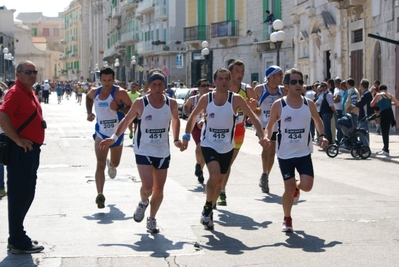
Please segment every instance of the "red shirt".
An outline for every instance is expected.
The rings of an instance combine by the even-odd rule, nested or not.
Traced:
[[[0,107],[0,111],[8,115],[15,131],[31,116],[37,108],[37,113],[33,120],[17,135],[21,138],[27,139],[37,144],[43,144],[45,134],[42,125],[43,118],[41,106],[36,97],[32,89],[27,89],[21,82],[17,81],[16,83],[8,92],[3,103]]]

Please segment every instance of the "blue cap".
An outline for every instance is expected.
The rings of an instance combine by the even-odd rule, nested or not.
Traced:
[[[273,66],[269,66],[266,70],[265,75],[266,75],[265,79],[267,79],[271,76],[282,70],[279,66],[275,65],[271,65]]]

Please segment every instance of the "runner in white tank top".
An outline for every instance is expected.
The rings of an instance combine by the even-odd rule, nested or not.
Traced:
[[[308,191],[312,190],[314,179],[313,164],[311,159],[312,145],[310,130],[310,121],[312,117],[316,127],[320,135],[319,145],[323,148],[329,145],[324,133],[324,126],[313,101],[306,98],[302,97],[303,87],[303,73],[296,69],[289,69],[284,76],[284,82],[287,86],[287,96],[274,102],[271,109],[269,122],[266,127],[266,138],[270,140],[275,124],[280,120],[280,126],[277,144],[277,153],[280,169],[283,177],[285,190],[282,197],[282,203],[284,216],[282,232],[293,232],[292,224],[291,211],[293,203],[299,199],[299,190]],[[298,180],[294,179],[296,170],[300,175]]]
[[[179,139],[180,123],[176,99],[167,98],[164,93],[165,83],[165,78],[161,69],[154,69],[149,72],[148,81],[150,89],[147,95],[146,95],[135,100],[126,116],[120,123],[111,137],[101,142],[100,148],[105,148],[114,143],[118,136],[122,135],[128,126],[136,117],[140,120],[138,128],[135,135],[135,140],[134,148],[137,167],[140,177],[142,183],[140,191],[140,200],[134,213],[133,218],[135,222],[141,222],[145,217],[145,211],[151,202],[150,214],[147,218],[147,230],[152,233],[158,233],[159,231],[155,217],[162,203],[164,193],[163,191],[167,176],[167,171],[169,167],[170,158],[169,139],[169,126],[171,121],[172,134],[174,139],[174,145],[179,148],[183,145]]]
[[[270,116],[270,111],[273,103],[277,100],[283,95],[281,85],[283,77],[283,73],[282,69],[278,66],[272,65],[267,68],[265,74],[265,83],[256,86],[254,90],[257,97],[258,103],[258,107],[255,112],[259,117],[262,123],[263,128],[265,128],[269,120]],[[259,186],[262,192],[268,194],[270,193],[269,180],[269,174],[270,174],[274,164],[275,154],[275,143],[278,126],[279,125],[275,124],[271,138],[272,143],[270,148],[263,148],[261,156],[262,164],[262,172],[261,176],[259,180]]]
[[[280,124],[277,136],[277,146],[276,144],[277,157],[282,159],[297,158],[306,156],[313,152],[313,145],[310,133],[310,128],[311,114],[307,103],[307,99],[303,97],[303,105],[299,108],[291,108],[286,102],[287,97],[284,97],[280,100],[281,108]]]
[[[230,166],[233,155],[234,143],[234,126],[236,121],[235,112],[239,107],[246,115],[248,115],[256,129],[261,145],[265,143],[262,127],[260,121],[247,104],[246,100],[237,94],[229,92],[230,81],[231,79],[230,72],[226,69],[221,68],[215,71],[214,76],[214,82],[216,85],[216,89],[201,98],[198,104],[191,114],[187,122],[181,150],[187,149],[190,134],[195,124],[196,117],[202,112],[206,112],[206,121],[203,127],[201,146],[203,155],[209,171],[210,175],[206,188],[206,200],[200,220],[206,230],[212,230],[214,227],[212,210],[215,205],[219,195],[223,177],[227,172]]]

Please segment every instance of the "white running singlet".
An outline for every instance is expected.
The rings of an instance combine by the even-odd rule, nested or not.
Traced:
[[[161,108],[157,109],[153,107],[150,103],[147,95],[142,98],[144,109],[142,115],[138,123],[135,135],[134,150],[135,154],[143,156],[150,156],[160,158],[164,158],[170,156],[169,135],[169,129],[171,118],[171,112],[169,98],[164,95],[165,103]]]
[[[310,128],[311,114],[306,97],[302,97],[303,101],[301,108],[295,109],[291,108],[286,102],[286,97],[284,97],[279,100],[281,104],[281,111],[280,124],[277,136],[276,153],[278,158],[283,159],[299,158],[300,157],[306,156],[313,152],[313,145],[310,133]]]
[[[270,111],[273,103],[277,100],[282,96],[282,93],[280,87],[278,87],[278,90],[276,94],[270,94],[267,89],[267,85],[263,83],[262,88],[262,93],[259,99],[258,104],[261,110],[261,114],[260,114],[259,118],[262,124],[262,127],[265,128],[270,118]],[[273,132],[277,132],[278,128],[278,124],[276,123],[274,127],[274,128]]]
[[[205,122],[202,128],[201,139],[201,147],[208,147],[214,149],[217,153],[223,154],[231,151],[234,147],[234,132],[236,120],[236,114],[233,108],[233,100],[234,92],[228,92],[228,96],[226,102],[221,106],[216,106],[213,100],[213,91],[208,94],[208,104],[206,108],[206,117]]]
[[[99,100],[99,95],[102,88],[103,87],[99,87],[94,98],[94,107],[96,115],[96,122],[95,129],[96,133],[99,133],[108,137],[110,137],[114,132],[119,123],[123,118],[125,114],[112,110],[110,107],[111,102],[114,101],[114,95],[116,88],[114,85],[110,94],[107,99],[103,100]]]

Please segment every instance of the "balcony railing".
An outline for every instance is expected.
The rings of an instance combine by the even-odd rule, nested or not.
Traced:
[[[155,7],[155,12],[153,13],[155,13],[154,17],[155,19],[166,20],[168,16],[167,15],[167,8],[165,4],[163,3]]]
[[[125,11],[129,11],[133,9],[138,7],[138,2],[139,4],[140,0],[126,0],[122,2],[122,7]]]
[[[184,41],[201,41],[209,39],[209,25],[199,25],[201,26],[185,27],[184,30]]]
[[[154,51],[155,44],[154,46],[152,43],[152,41],[146,41],[142,42],[139,42],[137,45],[137,51],[139,54],[144,53],[149,53]]]
[[[211,23],[211,38],[227,37],[231,37],[233,36],[238,37],[239,35],[238,19],[234,21],[226,21],[214,23]]]
[[[121,16],[120,7],[118,6],[116,6],[112,8],[112,18],[119,18]]]
[[[124,43],[132,43],[132,42],[134,43],[139,41],[139,34],[137,33],[135,33],[131,31],[124,33],[121,35],[121,42]]]
[[[155,6],[155,0],[142,0],[144,1],[140,2],[137,8],[137,12],[142,13],[147,13],[153,10]]]
[[[168,41],[164,44],[154,45],[153,48],[154,52],[158,53],[163,52],[178,52],[185,51],[186,49],[185,45],[179,41],[175,40],[172,40]]]

